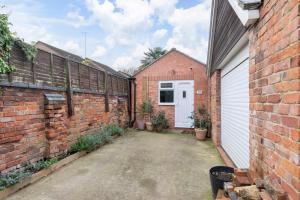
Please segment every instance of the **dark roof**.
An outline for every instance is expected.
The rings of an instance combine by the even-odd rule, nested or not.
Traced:
[[[135,76],[146,69],[147,68],[154,64],[156,62],[169,54],[174,51],[175,51],[195,61],[205,66],[207,65],[202,62],[184,53],[180,51],[175,48],[173,48],[166,53],[160,57],[149,64],[143,68],[135,72],[133,76]]]
[[[80,56],[71,53],[53,46],[48,44],[41,41],[39,41],[36,43],[36,47],[39,49],[53,54],[64,58],[68,58],[73,61],[80,63],[84,61],[85,59]],[[116,75],[114,76],[119,76],[124,78],[128,78],[127,77],[108,66],[98,62],[91,59],[87,58],[91,66],[100,70],[105,71],[109,74]]]

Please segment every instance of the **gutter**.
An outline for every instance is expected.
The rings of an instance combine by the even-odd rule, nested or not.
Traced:
[[[228,1],[239,18],[242,23],[245,27],[248,27],[256,22],[259,18],[260,17],[259,12],[259,7],[261,6],[262,2],[261,0],[228,0]]]

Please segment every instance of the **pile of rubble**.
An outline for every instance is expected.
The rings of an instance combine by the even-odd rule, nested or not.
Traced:
[[[232,182],[224,182],[224,190],[219,190],[216,199],[219,200],[274,200],[272,199],[281,200],[287,200],[288,198],[286,193],[281,187],[278,179],[269,177],[265,178],[264,180],[260,179],[256,179],[255,181],[251,182],[248,171],[245,170],[235,169],[232,179]]]

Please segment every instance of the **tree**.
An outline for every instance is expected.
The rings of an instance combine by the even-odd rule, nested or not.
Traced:
[[[118,70],[121,72],[127,74],[131,76],[134,74],[137,69],[134,67],[128,67],[130,68],[125,68]]]
[[[150,48],[149,47],[148,52],[145,52],[144,55],[145,55],[143,59],[142,58],[141,63],[142,65],[138,68],[141,69],[145,67],[154,61],[159,58],[167,52],[168,51],[164,50],[160,47],[156,47],[152,49]]]

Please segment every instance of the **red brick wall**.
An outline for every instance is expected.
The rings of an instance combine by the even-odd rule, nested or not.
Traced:
[[[211,133],[212,139],[215,145],[218,146],[220,145],[220,137],[221,113],[221,108],[220,104],[221,98],[220,89],[220,70],[216,70],[218,71],[214,72],[210,79],[209,86],[210,84],[210,113],[212,125]]]
[[[174,128],[175,123],[174,119],[175,115],[175,106],[164,106],[158,105],[158,82],[165,80],[194,80],[195,94],[194,99],[195,105],[194,103],[195,110],[200,105],[204,104],[207,108],[207,96],[208,98],[206,69],[204,65],[186,56],[175,50],[170,52],[169,54],[162,58],[157,61],[135,76],[136,80],[137,88],[136,92],[137,110],[139,112],[140,108],[143,101],[143,80],[147,83],[148,87],[148,98],[153,101],[154,110],[157,111],[161,110],[165,111],[167,117],[169,122],[170,128]],[[202,90],[202,95],[197,95],[195,90]],[[139,116],[139,113],[137,115]]]
[[[250,67],[249,71],[250,75],[250,152],[250,169],[253,177],[269,177],[273,179],[277,179],[284,190],[289,193],[290,199],[300,199],[300,134],[299,130],[300,126],[300,91],[300,70],[299,66],[300,62],[299,29],[300,22],[299,13],[300,4],[298,0],[271,0],[265,1],[260,11],[260,18],[258,23],[250,29]]]
[[[249,73],[250,81],[249,85],[250,105],[250,172],[253,179],[258,178],[269,179],[273,181],[275,189],[287,192],[290,199],[296,200],[300,198],[300,116],[300,53],[300,47],[299,38],[300,34],[299,25],[300,20],[299,13],[300,9],[299,0],[266,0],[260,10],[260,18],[256,24],[249,28],[250,52],[250,66]],[[220,137],[220,87],[219,72],[214,72],[210,79],[210,103],[213,126],[212,130],[214,142],[218,145]]]
[[[74,141],[81,135],[86,134],[90,131],[94,130],[102,124],[113,123],[118,123],[122,125],[128,120],[127,114],[127,98],[120,99],[115,96],[109,96],[110,112],[105,113],[104,106],[104,96],[102,95],[79,93],[74,93],[74,99],[75,113],[72,117],[68,117],[67,112],[67,103],[65,100],[61,106],[44,105],[44,93],[59,93],[65,96],[65,92],[55,92],[32,89],[8,88],[1,88],[0,101],[0,171],[7,170],[20,164],[27,161],[36,161],[48,156],[54,156],[67,150]]]

